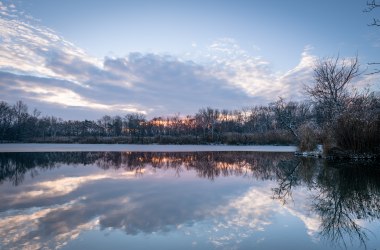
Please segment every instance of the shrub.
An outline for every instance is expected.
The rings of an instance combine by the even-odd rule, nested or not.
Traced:
[[[221,135],[221,141],[226,144],[231,145],[248,145],[253,144],[264,145],[266,144],[287,145],[295,143],[293,136],[287,131],[283,130],[277,130],[275,131],[270,131],[262,133],[238,133],[234,132],[225,133]]]
[[[317,130],[316,126],[312,123],[308,122],[303,124],[299,127],[297,131],[299,138],[299,144],[298,146],[300,151],[312,151],[316,149],[318,141],[317,138]]]
[[[375,120],[369,121],[365,120],[346,114],[341,116],[338,120],[335,135],[337,142],[337,146],[343,149],[352,151],[354,153],[373,152],[377,151],[380,143],[380,136],[379,122]]]

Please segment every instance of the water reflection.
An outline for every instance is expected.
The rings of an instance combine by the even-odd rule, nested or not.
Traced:
[[[0,153],[0,164],[1,168],[0,177],[0,183],[7,181],[11,182],[16,186],[22,183],[25,174],[28,173],[32,176],[38,175],[38,170],[42,170],[56,168],[62,164],[73,165],[79,164],[84,165],[92,164],[103,169],[123,169],[129,171],[135,171],[137,175],[147,166],[162,169],[175,169],[179,176],[181,171],[191,170],[195,170],[198,176],[204,178],[213,179],[219,176],[242,175],[251,174],[257,178],[266,179],[272,178],[274,170],[279,162],[293,156],[289,153],[241,152],[193,152],[189,153],[177,152],[174,153],[166,152],[64,152],[54,152],[50,153]]]
[[[272,236],[260,232],[270,231],[270,226],[278,224],[278,216],[285,213],[292,215],[303,222],[312,241],[304,244],[305,248],[323,249],[328,248],[319,241],[326,240],[331,241],[330,250],[341,245],[348,247],[368,244],[371,234],[365,227],[371,223],[378,227],[380,216],[380,169],[373,163],[332,163],[321,160],[296,158],[287,153],[217,152],[185,153],[78,152],[60,153],[4,153],[0,154],[0,233],[0,248],[8,249],[28,247],[32,249],[49,248],[75,248],[71,245],[83,232],[92,230],[105,232],[109,229],[122,230],[129,238],[141,235],[166,235],[176,231],[191,237],[193,243],[203,241],[209,243],[194,248],[250,249],[255,243],[259,249]],[[281,249],[286,249],[284,242],[289,235],[284,230]],[[248,241],[250,247],[244,247]]]
[[[370,222],[380,219],[380,169],[376,162],[366,161],[335,162],[323,161],[319,161],[312,159],[297,159],[280,162],[277,177],[278,186],[273,189],[275,198],[281,200],[284,204],[293,199],[292,190],[295,186],[303,185],[312,190],[316,190],[311,195],[312,203],[310,209],[317,214],[320,220],[320,234],[335,244],[342,244],[347,248],[347,243],[351,243],[356,240],[365,248],[369,231],[359,223],[365,221]]]

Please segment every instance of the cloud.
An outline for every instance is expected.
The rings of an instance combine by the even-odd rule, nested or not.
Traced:
[[[273,101],[278,97],[290,98],[295,100],[299,100],[303,99],[303,86],[308,83],[312,82],[313,64],[316,57],[311,54],[313,48],[309,45],[306,46],[301,54],[299,64],[287,71],[283,72],[275,72],[272,66],[272,63],[260,56],[253,56],[239,46],[238,42],[231,38],[222,38],[211,44],[206,52],[204,51],[197,52],[193,55],[195,60],[206,61],[210,69],[210,74],[226,81],[229,85],[240,89],[248,95],[253,100],[260,104],[266,104]]]
[[[211,242],[216,246],[230,247],[237,245],[245,239],[251,237],[261,231],[265,231],[267,227],[273,223],[275,215],[281,211],[281,208],[278,203],[271,198],[272,195],[268,186],[264,185],[265,188],[255,186],[251,188],[243,194],[216,208],[213,213],[215,223],[213,224],[214,231],[209,237]]]
[[[9,73],[0,72],[0,89],[4,99],[11,102],[17,97],[28,100],[27,103],[35,103],[42,102],[59,105],[62,109],[68,107],[73,109],[78,108],[94,109],[98,111],[107,112],[137,112],[145,114],[146,112],[143,106],[128,104],[119,104],[112,101],[102,100],[101,98],[97,98],[98,92],[92,88],[84,86],[80,86],[70,81],[61,80],[53,78],[48,78],[25,75],[20,75]]]
[[[105,58],[101,60],[90,56],[49,29],[32,22],[23,22],[21,18],[8,17],[0,20],[0,38],[2,42],[0,46],[0,54],[2,58],[0,65],[0,81],[1,91],[0,98],[7,101],[22,99],[42,107],[44,102],[53,105],[59,114],[68,107],[74,110],[97,110],[100,117],[101,112],[110,111],[114,113],[139,112],[151,115],[158,115],[173,114],[178,112],[193,113],[203,106],[210,106],[222,108],[237,108],[241,106],[241,102],[247,104],[251,102],[251,98],[238,88],[232,86],[226,81],[210,74],[208,69],[191,61],[183,61],[172,56],[151,54],[131,53],[125,58]]]
[[[286,205],[285,208],[290,214],[296,217],[301,220],[304,224],[306,229],[309,236],[314,241],[320,241],[319,235],[321,228],[321,218],[316,214],[311,211],[313,199],[310,197],[314,197],[318,195],[318,192],[314,190],[309,190],[304,187],[297,187],[292,190],[293,194],[292,198],[293,202]]]
[[[21,16],[14,17],[3,16],[2,14],[0,21],[0,38],[2,42],[0,45],[0,53],[2,57],[0,64],[1,69],[9,70],[23,74],[41,75],[43,76],[60,78],[65,79],[65,76],[56,73],[45,63],[49,60],[48,53],[60,52],[68,56],[79,58],[83,61],[97,65],[98,61],[94,58],[89,57],[85,52],[59,36],[53,31],[45,27],[35,24],[31,24],[33,21],[26,20]]]
[[[97,219],[90,220],[83,223],[76,223],[76,227],[67,227],[68,223],[63,220],[59,223],[56,223],[53,227],[45,222],[46,228],[41,228],[41,222],[45,220],[45,217],[59,210],[67,211],[73,208],[74,204],[64,204],[55,208],[30,209],[27,213],[11,215],[4,218],[0,221],[0,237],[2,240],[2,245],[11,249],[18,249],[23,248],[32,249],[60,249],[70,241],[75,239],[84,231],[94,229],[98,223]],[[75,205],[76,201],[73,202]]]
[[[301,55],[300,61],[298,65],[292,69],[283,74],[284,75],[279,76],[278,80],[284,88],[283,92],[287,93],[286,97],[290,99],[297,100],[304,99],[304,86],[312,84],[313,80],[313,67],[317,58],[317,57],[311,54],[313,47],[309,45],[305,46],[304,50]]]
[[[194,114],[200,108],[209,106],[222,109],[233,109],[272,102],[279,96],[296,100],[302,99],[302,86],[312,81],[312,67],[314,59],[310,46],[305,46],[298,65],[284,73],[274,71],[270,62],[259,56],[253,56],[239,46],[238,42],[231,38],[217,39],[205,48],[193,43],[193,51],[186,56],[178,56],[138,53],[130,53],[124,57],[107,57],[100,59],[91,56],[50,29],[43,26],[37,21],[28,17],[13,4],[1,3],[0,8],[0,58],[0,99],[10,102],[20,99],[46,113],[73,119],[96,119],[105,113],[122,115],[131,112],[140,112],[150,117],[174,114],[180,112],[184,114]]]

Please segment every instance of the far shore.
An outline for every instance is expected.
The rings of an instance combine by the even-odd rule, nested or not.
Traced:
[[[222,145],[170,145],[144,144],[61,144],[39,143],[5,143],[0,145],[0,152],[80,152],[78,151],[87,152],[104,152],[108,151],[117,152],[187,152],[226,152],[230,151],[251,152],[297,152],[297,146],[284,146],[262,145],[256,145],[248,146],[244,145],[240,146]]]

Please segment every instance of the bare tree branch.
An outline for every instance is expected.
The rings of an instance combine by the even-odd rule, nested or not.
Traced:
[[[333,121],[335,116],[341,112],[344,106],[344,103],[348,96],[347,86],[351,80],[361,74],[359,70],[360,65],[357,56],[350,59],[340,59],[338,54],[338,56],[334,58],[325,58],[318,61],[314,68],[314,79],[315,83],[313,87],[306,86],[306,91],[315,101],[321,105],[329,117],[328,120]]]
[[[372,12],[374,9],[379,8],[380,8],[380,2],[377,2],[377,0],[373,0],[371,1],[367,1],[366,6],[366,8],[362,11],[365,12]],[[369,23],[368,26],[373,26],[380,27],[380,19],[378,18],[373,18],[372,23]],[[380,69],[374,69],[372,72],[367,74],[367,75],[371,75],[380,73]],[[368,63],[368,65],[380,64],[380,63]]]
[[[372,75],[380,73],[380,69],[376,69],[370,73],[365,74],[367,75]]]
[[[380,69],[375,68],[372,72],[365,74],[367,75],[371,75],[380,73]],[[372,63],[366,63],[369,65],[380,65],[380,63],[374,62],[370,62]]]
[[[380,26],[380,19],[374,18],[373,17],[373,22],[367,25],[370,26]]]
[[[367,4],[367,8],[363,10],[365,11],[363,12],[370,12],[374,9],[380,7],[380,3],[377,3],[376,0],[371,0],[373,1],[367,1],[366,6]]]

